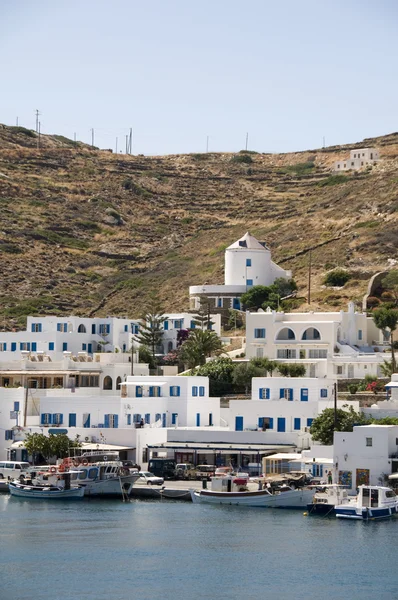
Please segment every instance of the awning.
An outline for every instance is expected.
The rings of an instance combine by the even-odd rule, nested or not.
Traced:
[[[270,458],[277,460],[292,460],[297,459],[301,461],[299,462],[302,462],[301,457],[301,455],[296,453],[279,453],[272,455]]]
[[[80,450],[100,450],[113,451],[134,450],[135,448],[136,447],[131,447],[114,445],[110,444],[94,443],[87,443],[83,442],[81,446]]]
[[[385,385],[384,387],[389,388],[398,388],[398,382],[394,381],[395,382],[391,382]]]
[[[287,445],[257,444],[241,443],[239,444],[235,443],[231,444],[222,442],[208,444],[199,442],[164,442],[166,443],[147,445],[148,449],[157,451],[166,450],[181,450],[179,451],[195,450],[203,452],[223,452],[228,453],[245,452],[249,454],[262,453],[270,453],[280,449],[292,450],[295,445],[285,446]],[[293,456],[297,457],[297,453]]]
[[[398,478],[398,473],[394,473],[392,474],[387,478],[390,480],[397,480]]]
[[[325,464],[329,464],[333,465],[333,459],[329,458],[318,458],[312,459],[308,458],[304,460],[303,459],[304,464],[320,463]]]
[[[167,382],[149,381],[151,382],[145,381],[137,381],[133,382],[125,381],[127,382],[122,382],[122,385],[128,385],[141,386],[145,385],[152,386],[160,386],[167,385]]]

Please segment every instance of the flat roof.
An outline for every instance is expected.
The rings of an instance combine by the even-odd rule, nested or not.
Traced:
[[[280,444],[265,444],[235,443],[220,442],[214,443],[188,442],[164,442],[166,443],[154,444],[148,444],[147,447],[152,450],[172,449],[177,450],[199,450],[210,451],[214,450],[227,452],[231,451],[243,451],[252,453],[265,452],[271,452],[283,449],[290,450],[295,447],[293,444],[288,445]]]
[[[285,452],[287,453],[278,453],[270,456],[269,458],[275,459],[278,460],[284,459],[287,460],[300,459],[301,463],[302,462],[301,457],[301,455],[297,453],[289,453]]]

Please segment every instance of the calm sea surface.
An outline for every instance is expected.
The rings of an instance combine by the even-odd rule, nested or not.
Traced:
[[[228,507],[209,507],[180,502],[133,501],[127,504],[117,501],[86,500],[73,502],[27,501],[0,495],[0,600],[130,600],[177,600],[298,599],[393,600],[398,598],[398,519],[369,523],[342,521],[329,518],[306,517],[299,511]]]

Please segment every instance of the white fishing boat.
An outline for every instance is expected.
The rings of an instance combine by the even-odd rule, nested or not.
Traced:
[[[311,486],[314,491],[312,502],[307,505],[309,515],[319,515],[334,514],[334,508],[340,504],[347,503],[349,499],[346,487],[342,485],[334,484],[324,484],[317,486]]]
[[[252,507],[287,508],[301,509],[305,508],[313,495],[313,490],[307,488],[293,489],[288,486],[282,486],[278,488],[251,489],[252,485],[248,483],[246,479],[241,479],[229,476],[225,477],[212,478],[211,489],[203,489],[199,491],[190,490],[191,498],[194,503],[199,503],[233,505]]]
[[[36,482],[22,483],[17,480],[9,482],[9,491],[12,496],[28,499],[61,500],[66,500],[83,498],[84,494],[84,489],[78,486],[73,486],[65,485],[65,481],[63,481],[64,485],[60,485],[61,481],[56,485],[51,484],[47,485],[41,485]]]
[[[369,520],[385,518],[389,518],[398,512],[398,498],[393,490],[387,487],[379,486],[371,486],[361,485],[358,489],[358,495],[346,503],[336,506],[335,511],[336,517],[341,518],[361,520]]]
[[[42,480],[46,480],[52,483],[52,478],[60,473],[69,473],[72,482],[83,488],[85,496],[118,497],[125,497],[130,495],[134,483],[139,477],[139,473],[131,472],[129,468],[124,467],[117,453],[91,452],[78,457],[64,459],[60,464],[52,466],[49,471],[41,471],[41,467],[30,468],[30,472],[35,474]]]

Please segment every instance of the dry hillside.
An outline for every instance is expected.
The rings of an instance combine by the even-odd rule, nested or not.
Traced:
[[[306,293],[308,250],[312,249],[313,279],[312,307],[332,310],[345,305],[348,299],[360,299],[372,274],[390,267],[398,257],[398,134],[363,141],[357,144],[286,154],[198,154],[155,157],[117,155],[78,144],[60,136],[42,136],[39,150],[35,133],[23,129],[0,125],[0,251],[2,268],[0,315],[5,327],[22,326],[26,314],[140,315],[150,291],[155,289],[165,310],[188,308],[188,285],[223,282],[223,256],[225,248],[248,230],[271,247],[274,260],[292,270],[302,295]],[[331,166],[336,159],[346,157],[351,147],[378,146],[382,160],[377,166],[358,174],[331,176]],[[335,266],[345,266],[352,274],[352,278],[341,290],[327,290],[321,285],[325,272]]]

